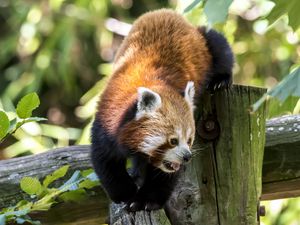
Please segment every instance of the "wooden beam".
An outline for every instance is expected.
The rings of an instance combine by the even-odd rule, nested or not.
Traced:
[[[262,200],[269,200],[283,198],[295,197],[300,196],[300,115],[288,115],[268,120],[266,124],[266,141],[263,168],[263,177]]]

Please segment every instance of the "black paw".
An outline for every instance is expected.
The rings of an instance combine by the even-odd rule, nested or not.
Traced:
[[[214,75],[210,77],[209,78],[205,83],[205,87],[208,91],[212,93],[220,89],[227,88],[231,87],[232,83],[232,79],[231,74],[224,74],[220,75]]]
[[[127,203],[127,205],[126,209],[130,212],[134,212],[138,211],[143,210],[149,211],[156,210],[163,208],[163,205],[159,203],[155,202],[134,201],[134,202]]]

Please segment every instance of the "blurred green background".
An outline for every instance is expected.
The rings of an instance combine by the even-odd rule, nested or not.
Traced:
[[[112,60],[122,40],[129,30],[133,21],[140,15],[148,11],[164,7],[173,8],[181,13],[192,1],[160,0],[79,0],[75,1],[61,0],[0,0],[0,109],[8,112],[13,119],[16,104],[21,97],[30,92],[37,92],[41,100],[41,106],[35,111],[35,115],[48,118],[46,123],[30,123],[25,125],[0,145],[0,159],[39,153],[55,147],[89,143],[89,129],[98,97],[110,74]],[[300,29],[294,31],[288,26],[287,18],[283,17],[271,25],[266,17],[275,4],[271,1],[261,0],[235,0],[230,8],[228,18],[225,23],[215,25],[214,28],[224,33],[232,46],[236,59],[234,71],[234,82],[239,84],[260,86],[270,88],[276,85],[294,67],[300,64]],[[300,199],[267,202],[267,215],[263,220],[263,225],[300,225]],[[284,114],[299,113],[300,109],[300,103],[299,98],[291,97],[282,105],[274,99],[269,104],[268,118]],[[207,24],[202,7],[198,7],[183,15],[195,25]]]

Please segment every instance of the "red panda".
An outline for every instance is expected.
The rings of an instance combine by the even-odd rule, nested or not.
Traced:
[[[191,159],[192,154],[191,149],[194,140],[195,128],[193,114],[195,95],[200,95],[202,88],[211,90],[230,85],[232,77],[233,55],[225,37],[213,30],[208,31],[204,28],[196,28],[188,23],[182,16],[171,10],[163,9],[144,14],[134,23],[130,32],[123,42],[115,58],[113,74],[104,91],[99,102],[92,129],[92,162],[96,172],[100,179],[102,185],[111,199],[116,203],[125,202],[129,211],[160,209],[165,203],[171,194],[183,164]],[[126,171],[126,160],[129,156],[133,161],[133,168],[131,173]]]

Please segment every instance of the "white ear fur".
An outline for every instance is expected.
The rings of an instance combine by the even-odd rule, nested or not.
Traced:
[[[137,113],[136,117],[137,119],[141,118],[144,114],[151,113],[157,110],[161,105],[161,99],[160,95],[153,91],[147,88],[143,87],[139,87],[138,90],[138,96],[137,109]]]
[[[195,90],[194,83],[193,81],[189,81],[186,86],[185,91],[184,97],[185,99],[189,104],[192,108],[193,110],[194,108],[194,100]]]

